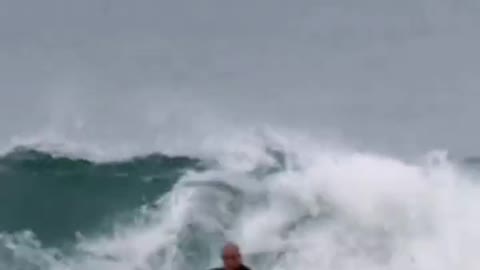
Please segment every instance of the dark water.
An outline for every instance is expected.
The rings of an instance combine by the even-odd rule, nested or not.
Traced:
[[[449,166],[454,164],[440,157],[432,161],[432,165],[414,165],[365,154],[332,155],[328,152],[316,151],[317,160],[301,159],[298,152],[272,147],[258,146],[269,162],[253,159],[252,166],[238,167],[229,165],[221,160],[208,160],[193,157],[156,154],[134,157],[120,161],[98,162],[53,154],[23,147],[17,148],[0,158],[0,269],[29,270],[78,270],[82,269],[148,270],[157,269],[186,270],[205,269],[218,264],[218,248],[227,239],[241,239],[245,249],[245,258],[259,269],[300,265],[289,269],[315,269],[306,256],[322,263],[324,258],[339,264],[362,258],[367,269],[372,266],[380,266],[387,270],[388,265],[411,265],[410,253],[423,261],[410,269],[432,269],[421,267],[430,263],[430,257],[415,249],[416,240],[433,243],[448,233],[474,234],[475,228],[456,223],[447,210],[452,209],[464,220],[476,220],[478,211],[473,207],[478,199],[478,190],[470,182],[470,178]],[[475,169],[476,158],[466,158],[463,167]],[[434,226],[437,231],[432,235],[422,230],[426,226]],[[404,241],[410,244],[403,249],[396,246]],[[399,222],[391,223],[390,211]],[[371,204],[381,208],[370,211]],[[153,220],[136,223],[141,218]]]
[[[184,157],[171,157],[160,154],[154,154],[123,161],[102,163],[98,164],[87,160],[64,157],[56,157],[50,154],[24,148],[19,148],[0,158],[0,231],[12,233],[27,230],[34,232],[41,242],[47,245],[66,243],[74,239],[76,231],[82,234],[98,233],[110,229],[114,222],[121,220],[128,222],[129,214],[141,206],[150,204],[171,188],[179,177],[187,170],[201,169],[200,161],[192,158]]]

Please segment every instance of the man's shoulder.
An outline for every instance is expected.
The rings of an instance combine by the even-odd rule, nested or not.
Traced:
[[[242,265],[241,270],[250,270],[252,269],[244,265]],[[224,268],[222,267],[217,267],[219,268],[214,268],[208,270],[224,270]]]

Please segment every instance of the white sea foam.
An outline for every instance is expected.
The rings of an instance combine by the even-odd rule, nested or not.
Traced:
[[[189,173],[182,178],[171,192],[159,199],[157,207],[139,214],[143,221],[126,226],[120,226],[114,235],[79,240],[78,247],[82,251],[66,257],[58,269],[173,269],[202,269],[219,263],[218,250],[225,239],[236,241],[241,245],[247,260],[257,269],[379,269],[477,269],[480,265],[476,251],[479,246],[480,234],[477,229],[480,219],[476,206],[480,197],[480,189],[473,179],[440,155],[434,154],[411,164],[392,157],[344,149],[338,152],[334,147],[321,147],[316,142],[285,137],[274,142],[292,165],[265,175],[257,175],[251,172],[252,166],[241,167],[231,166],[233,159],[247,160],[259,166],[275,166],[273,160],[269,165],[257,157],[261,151],[266,158],[265,144],[259,144],[255,147],[230,147],[243,150],[243,156],[234,151],[224,165],[203,173]]]

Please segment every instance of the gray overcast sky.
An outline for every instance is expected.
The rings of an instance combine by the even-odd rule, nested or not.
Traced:
[[[185,115],[196,114],[195,108],[202,107],[238,120],[255,123],[273,123],[315,131],[333,127],[355,139],[383,147],[418,148],[447,147],[466,154],[480,147],[477,139],[480,131],[476,124],[480,63],[479,10],[477,1],[415,0],[310,0],[221,1],[79,0],[0,0],[0,119],[2,126],[0,141],[8,141],[13,135],[34,133],[48,125],[62,130],[78,117],[89,127],[82,134],[90,139],[123,134],[124,138],[146,140],[154,136],[152,129],[143,122],[146,114],[161,117],[165,108],[183,110]]]

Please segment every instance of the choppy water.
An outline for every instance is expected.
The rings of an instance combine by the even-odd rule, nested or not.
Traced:
[[[0,269],[95,270],[205,269],[219,263],[218,249],[226,239],[238,241],[254,269],[478,269],[479,217],[477,213],[479,134],[477,122],[480,69],[479,3],[469,0],[446,0],[282,1],[151,1],[147,0],[23,1],[0,0]]]

